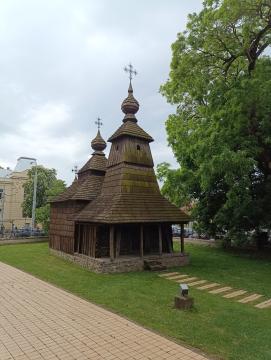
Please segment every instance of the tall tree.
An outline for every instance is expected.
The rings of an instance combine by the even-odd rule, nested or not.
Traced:
[[[169,80],[161,87],[161,91],[170,103],[178,105],[176,114],[170,115],[166,124],[169,142],[180,165],[180,169],[173,171],[165,164],[158,166],[158,174],[164,182],[163,192],[177,203],[181,200],[195,203],[194,215],[201,230],[213,236],[222,235],[237,241],[246,241],[248,232],[255,231],[258,235],[264,229],[271,229],[271,67],[271,58],[263,54],[271,44],[271,0],[205,0],[201,13],[190,15],[186,31],[179,34],[176,41],[172,46],[173,55]]]
[[[41,166],[37,166],[37,190],[36,213],[36,220],[46,226],[48,225],[49,217],[49,206],[48,201],[52,197],[60,193],[65,190],[66,186],[64,181],[56,178],[56,169],[48,169]],[[24,216],[31,217],[32,215],[33,192],[34,186],[35,167],[32,167],[28,172],[28,179],[24,185],[24,200],[22,205],[23,209]]]

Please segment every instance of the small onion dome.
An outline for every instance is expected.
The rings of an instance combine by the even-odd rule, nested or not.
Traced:
[[[103,151],[106,147],[106,143],[102,137],[99,130],[98,131],[98,132],[95,138],[92,140],[91,145],[92,149],[96,151]]]
[[[133,93],[133,89],[131,83],[130,83],[128,91],[128,96],[123,102],[121,106],[121,109],[125,115],[123,122],[125,122],[129,120],[136,122],[137,122],[137,120],[134,114],[136,114],[139,109],[139,105],[138,101],[134,98]]]

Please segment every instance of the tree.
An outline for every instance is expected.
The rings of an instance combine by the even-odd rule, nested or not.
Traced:
[[[271,58],[263,53],[269,47],[271,40],[271,1],[255,0],[205,0],[201,13],[190,15],[186,31],[179,34],[177,40],[172,46],[173,55],[169,80],[161,87],[161,91],[170,103],[178,105],[176,113],[169,116],[166,125],[169,142],[180,165],[180,169],[173,171],[166,164],[158,167],[158,174],[164,181],[163,192],[179,205],[180,200],[195,204],[193,213],[200,229],[213,236],[222,235],[234,240],[246,241],[247,235],[253,231],[258,235],[264,229],[271,229],[271,79]]]
[[[49,229],[50,215],[50,204],[51,203],[47,202],[57,195],[61,193],[65,190],[66,187],[64,181],[57,179],[53,182],[53,183],[51,188],[46,191],[47,199],[47,200],[46,204],[36,209],[36,222],[42,224],[43,228],[43,230],[47,233]]]
[[[64,191],[66,187],[64,181],[56,178],[56,169],[48,169],[41,166],[37,166],[37,190],[36,213],[36,221],[42,224],[45,230],[48,229],[49,219],[50,206],[48,202],[51,198]],[[32,215],[32,211],[33,195],[34,183],[35,169],[33,166],[28,172],[28,179],[24,185],[24,201],[22,205],[23,209],[24,216],[31,217]]]

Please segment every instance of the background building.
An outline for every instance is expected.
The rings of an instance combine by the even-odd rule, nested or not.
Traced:
[[[0,166],[0,227],[4,226],[6,230],[12,229],[12,226],[19,228],[25,226],[29,226],[31,223],[31,219],[23,217],[22,205],[24,198],[24,192],[23,185],[27,180],[27,173],[29,169],[33,166],[33,159],[25,157],[19,157],[17,161],[16,167],[12,170],[8,168],[4,169]]]

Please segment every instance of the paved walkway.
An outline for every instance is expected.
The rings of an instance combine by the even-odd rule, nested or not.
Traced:
[[[134,359],[143,360],[147,359],[190,360],[203,360],[207,358],[139,326],[123,318],[42,281],[34,277],[0,262],[0,360],[14,359],[18,360],[29,359],[33,360],[44,359],[49,360],[58,359],[69,360],[106,359],[110,360],[125,359]]]

